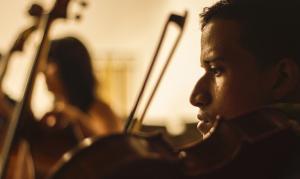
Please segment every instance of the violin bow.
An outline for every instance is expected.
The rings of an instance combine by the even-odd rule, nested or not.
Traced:
[[[183,16],[182,16],[175,14],[171,14],[165,24],[161,37],[150,65],[148,69],[143,83],[136,101],[129,116],[125,125],[125,133],[130,133],[138,129],[140,126],[152,101],[153,98],[165,73],[168,66],[172,58],[178,44],[182,36],[186,20],[188,13],[186,10]],[[174,23],[179,27],[180,31],[173,46],[163,67],[149,97],[146,103],[146,105],[140,118],[139,119],[135,118],[135,115],[146,88],[150,77],[152,74],[153,69],[157,60],[157,57],[161,48],[161,46],[163,42],[168,28],[171,23]]]

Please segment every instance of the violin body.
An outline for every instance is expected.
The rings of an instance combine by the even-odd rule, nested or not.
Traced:
[[[188,179],[192,178],[215,179],[224,178],[263,179],[284,178],[299,170],[298,164],[300,160],[299,150],[300,148],[299,138],[292,129],[285,114],[273,109],[263,109],[239,117],[228,121],[220,121],[220,123],[212,135],[207,139],[199,143],[184,147],[176,152],[172,148],[168,143],[162,139],[161,135],[148,136],[130,135],[115,135],[97,139],[87,139],[82,142],[80,146],[71,153],[65,154],[59,165],[56,166],[50,179],[61,179],[72,178],[76,179],[127,178],[181,178]]]
[[[144,178],[148,179],[157,178],[162,178],[171,179],[182,178],[182,174],[178,167],[179,165],[179,161],[177,156],[167,142],[163,140],[161,135],[142,136],[138,135],[122,134],[113,135],[96,139],[87,138],[75,149],[71,152],[65,154],[60,162],[53,171],[51,179],[64,179],[68,178],[77,179],[85,178],[86,179],[99,179],[103,178],[107,179],[114,178]]]
[[[300,176],[294,172],[300,169],[298,164],[300,160],[299,150],[300,148],[300,138],[296,135],[288,121],[287,116],[279,111],[271,109],[262,109],[228,121],[220,121],[220,124],[211,137],[201,143],[183,148],[180,151],[186,154],[182,161],[182,166],[186,176],[189,178],[201,178],[210,179],[225,178],[262,179],[289,178],[295,175]]]

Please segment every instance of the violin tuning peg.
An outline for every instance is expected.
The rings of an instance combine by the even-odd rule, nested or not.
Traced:
[[[78,4],[79,5],[84,8],[88,6],[88,2],[84,0],[73,0],[76,1]]]

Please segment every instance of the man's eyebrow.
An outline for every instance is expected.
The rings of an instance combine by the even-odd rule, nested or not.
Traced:
[[[201,65],[207,65],[212,62],[219,61],[223,61],[225,60],[221,57],[209,57],[211,58],[207,58],[203,60],[201,60]]]

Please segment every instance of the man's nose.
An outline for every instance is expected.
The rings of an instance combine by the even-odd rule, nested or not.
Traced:
[[[211,101],[212,100],[210,95],[209,90],[208,84],[203,81],[203,78],[202,80],[200,79],[197,83],[193,90],[193,91],[190,97],[190,103],[195,106],[199,107],[203,107],[208,105]]]

